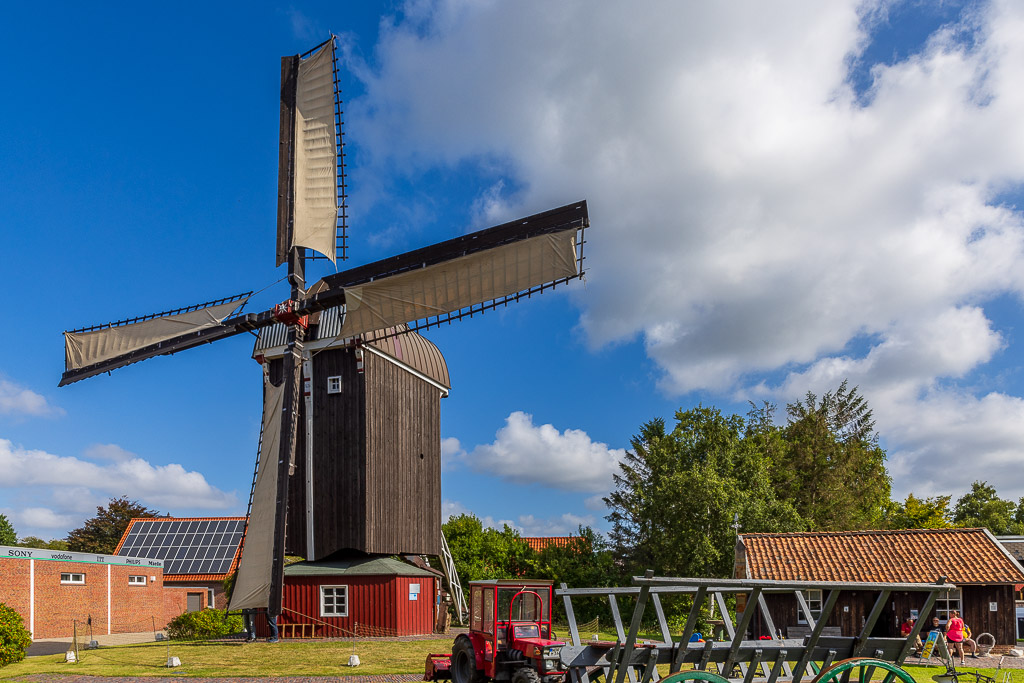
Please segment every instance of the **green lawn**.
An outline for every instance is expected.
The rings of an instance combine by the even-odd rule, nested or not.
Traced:
[[[449,653],[453,639],[446,637],[438,640],[334,642],[302,641],[277,643],[181,644],[170,641],[170,655],[178,657],[183,665],[172,669],[167,668],[168,643],[149,643],[80,651],[81,661],[76,664],[64,663],[64,654],[32,657],[0,669],[0,681],[36,674],[119,676],[271,677],[280,676],[330,676],[392,674],[422,674],[427,653]],[[359,655],[360,666],[353,668],[346,665],[351,654]]]
[[[184,644],[174,642],[137,644],[80,651],[81,661],[77,664],[64,663],[64,654],[33,657],[0,669],[0,681],[41,674],[105,676],[246,677],[372,675],[377,674],[422,674],[427,653],[448,653],[453,639],[445,637],[432,640],[335,642],[296,641],[273,644],[262,642],[248,644],[238,643]],[[918,683],[932,683],[931,675],[943,672],[944,667],[905,667]],[[1007,670],[977,669],[967,666],[960,670],[978,672],[995,678],[998,683]],[[168,652],[181,660],[182,666],[174,669],[165,668]],[[1011,683],[1024,683],[1024,670],[1011,670]],[[351,654],[359,655],[361,665],[354,668],[346,666]]]

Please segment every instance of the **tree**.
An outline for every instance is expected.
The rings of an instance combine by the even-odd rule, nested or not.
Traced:
[[[13,526],[5,515],[0,514],[0,545],[12,546],[17,544],[17,535]]]
[[[58,550],[68,550],[68,544],[66,540],[62,539],[53,539],[49,541],[45,541],[38,537],[32,536],[28,536],[20,539],[17,545],[20,547],[24,547],[45,549]]]
[[[972,528],[983,527],[987,528],[995,535],[1024,533],[1024,526],[1018,519],[1021,515],[1020,508],[1011,501],[999,498],[995,488],[986,482],[974,481],[970,491],[958,499],[953,511],[953,522],[955,526]]]
[[[882,525],[885,510],[890,500],[891,480],[885,467],[886,452],[879,447],[871,411],[863,398],[843,380],[837,391],[825,393],[820,400],[812,393],[807,394],[806,399],[787,405],[788,423],[783,432],[783,438],[787,445],[785,456],[774,462],[773,475],[776,486],[793,505],[811,530],[835,531],[874,528]]]
[[[601,587],[621,584],[619,569],[605,539],[591,528],[580,526],[566,545],[549,545],[539,552],[537,558],[537,567],[534,577],[553,581],[557,589],[562,582],[571,587]],[[579,624],[607,614],[607,603],[603,601],[581,601],[575,603],[575,616]],[[557,599],[553,606],[553,613],[560,622],[565,618],[564,602]]]
[[[903,503],[892,501],[887,505],[884,515],[885,521],[885,528],[894,530],[903,529],[937,529],[951,527],[949,507],[951,496],[938,496],[920,499],[910,492]]]
[[[520,537],[517,531],[505,524],[502,530],[484,528],[480,519],[471,514],[463,514],[449,518],[442,526],[461,583],[465,589],[469,581],[496,578],[533,577],[536,569],[536,553]]]
[[[32,642],[29,631],[24,627],[23,619],[18,611],[0,602],[0,667],[23,660],[27,649]]]
[[[700,406],[675,413],[676,427],[669,433],[660,417],[643,424],[614,478],[615,489],[604,500],[611,511],[607,518],[612,524],[611,543],[627,572],[641,573],[648,568],[661,575],[726,577],[731,574],[736,536],[732,523],[737,516],[742,528],[750,532],[800,530],[804,526],[792,505],[778,497],[769,479],[774,465],[769,451],[779,445],[778,433],[759,421],[749,426],[740,415],[725,416],[717,409]]]
[[[132,518],[147,518],[161,516],[158,511],[149,509],[136,501],[129,500],[125,496],[110,500],[106,508],[98,505],[96,516],[87,520],[83,526],[70,532],[67,537],[68,550],[87,553],[112,554]]]

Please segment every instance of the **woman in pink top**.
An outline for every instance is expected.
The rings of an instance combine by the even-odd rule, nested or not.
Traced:
[[[964,652],[963,648],[964,632],[964,622],[960,617],[958,611],[953,611],[947,623],[946,632],[946,638],[948,642],[952,644],[955,653],[959,655],[961,664],[964,665]]]

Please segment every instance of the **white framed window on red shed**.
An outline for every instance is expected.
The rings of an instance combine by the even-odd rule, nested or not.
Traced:
[[[128,580],[128,584],[131,586],[143,586],[147,585],[146,576],[129,575]]]
[[[63,585],[85,585],[85,573],[61,573],[60,583]]]
[[[320,616],[325,617],[348,617],[348,585],[320,585]]]

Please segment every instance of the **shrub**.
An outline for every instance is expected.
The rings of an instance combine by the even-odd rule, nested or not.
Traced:
[[[32,642],[30,634],[24,627],[23,619],[18,612],[4,604],[0,603],[0,667],[23,660],[25,656],[25,651]]]
[[[182,640],[205,639],[220,637],[239,632],[244,629],[243,621],[240,615],[227,615],[225,610],[211,609],[205,609],[200,611],[186,612],[176,617],[168,624],[167,629],[169,638]]]

